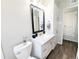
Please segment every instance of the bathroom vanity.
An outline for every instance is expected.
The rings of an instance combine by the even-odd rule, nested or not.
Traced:
[[[53,20],[52,16],[48,17],[50,16],[45,16],[45,15],[49,14],[46,12],[45,14],[45,10],[41,8],[37,5],[32,4],[30,5],[31,11],[32,25],[32,46],[33,44],[32,49],[32,56],[37,58],[38,59],[46,59],[46,58],[49,54],[55,47],[57,43],[56,38],[55,40],[55,35],[51,33],[53,33],[53,26],[52,22]],[[46,13],[47,13],[48,14],[46,14]],[[48,18],[45,18],[46,17]]]
[[[32,38],[33,45],[32,52],[32,56],[34,56],[40,59],[44,59],[48,56],[52,49],[53,50],[54,49],[57,43],[55,39],[55,35],[53,34],[44,34],[41,36],[39,36],[33,39]]]

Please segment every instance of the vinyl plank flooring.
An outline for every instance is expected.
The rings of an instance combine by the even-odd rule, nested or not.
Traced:
[[[62,45],[57,45],[55,49],[52,51],[51,51],[49,55],[46,59],[76,59],[76,55],[78,46],[78,43],[73,42],[64,40]]]

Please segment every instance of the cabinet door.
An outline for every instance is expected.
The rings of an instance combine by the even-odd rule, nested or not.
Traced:
[[[69,13],[65,13],[64,22],[64,35],[65,35],[71,36],[69,35],[74,36],[75,29],[76,21],[75,17],[76,19],[76,17],[74,13],[75,12],[67,12]]]
[[[50,40],[49,41],[45,43],[42,47],[42,54],[43,58],[46,58],[50,52],[51,51],[51,47]]]
[[[54,49],[57,44],[56,38],[55,37],[50,40],[51,48],[52,49]]]

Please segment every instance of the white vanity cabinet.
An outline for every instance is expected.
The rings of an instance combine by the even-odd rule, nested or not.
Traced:
[[[32,39],[33,44],[32,55],[33,56],[34,56],[40,59],[45,59],[51,51],[51,50],[55,48],[56,44],[57,44],[55,40],[55,37],[52,33],[52,35],[44,35],[40,37],[38,37],[34,39]]]

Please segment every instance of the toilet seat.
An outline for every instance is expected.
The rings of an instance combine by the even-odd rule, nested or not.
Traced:
[[[37,59],[35,57],[31,57],[31,56],[26,59]]]

